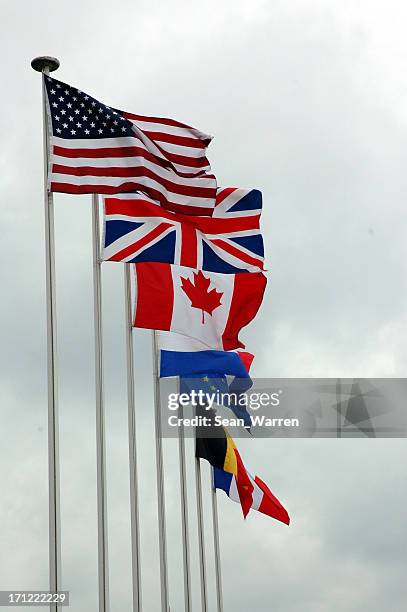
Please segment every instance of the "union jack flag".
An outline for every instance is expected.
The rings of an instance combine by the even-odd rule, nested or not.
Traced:
[[[77,194],[88,193],[113,194],[138,190],[159,202],[163,207],[186,214],[199,215],[212,215],[216,194],[216,181],[206,157],[206,149],[212,138],[193,128],[171,119],[141,116],[111,108],[72,86],[47,76],[45,84],[50,132],[50,158],[49,187],[51,191]]]
[[[233,273],[263,270],[264,260],[263,240],[260,232],[259,225],[262,203],[262,197],[260,191],[237,188],[220,188],[217,192],[215,208],[212,217],[182,215],[165,210],[154,201],[139,193],[125,194],[115,197],[105,197],[104,238],[103,259],[109,261],[132,262],[164,262],[209,271],[223,273]]]

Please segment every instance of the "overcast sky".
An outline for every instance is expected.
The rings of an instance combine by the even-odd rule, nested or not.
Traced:
[[[3,81],[0,164],[1,349],[0,356],[0,589],[44,589],[48,587],[47,432],[42,130],[40,76],[30,68],[30,59],[43,53],[57,56],[62,64],[55,76],[118,108],[142,114],[174,117],[215,136],[208,154],[220,185],[256,187],[264,193],[263,230],[271,278],[260,314],[243,336],[256,357],[253,373],[260,377],[405,377],[407,368],[407,251],[406,228],[407,71],[406,6],[401,0],[307,0],[161,1],[12,2],[1,1],[1,45]],[[219,506],[225,612],[263,611],[284,612],[400,612],[406,608],[406,446],[404,440],[267,440],[239,440],[242,455],[284,503],[293,519],[290,528],[254,511],[244,523],[239,506],[220,493]],[[90,197],[55,196],[61,452],[63,587],[70,590],[72,612],[97,611],[97,588],[93,328]],[[131,611],[131,598],[122,265],[109,263],[103,269],[104,339],[105,343],[109,533],[112,612]],[[159,577],[154,466],[150,334],[139,330],[135,335],[135,348],[141,494],[143,596],[147,612],[159,612]],[[176,441],[165,441],[165,455],[172,612],[182,612],[182,578]],[[193,559],[194,610],[199,610],[192,447],[187,443]],[[204,468],[207,551],[211,612],[215,610],[208,468]]]

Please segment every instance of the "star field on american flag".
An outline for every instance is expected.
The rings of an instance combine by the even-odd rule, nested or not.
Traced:
[[[133,136],[133,131],[132,123],[120,114],[120,112],[102,103],[81,91],[73,87],[58,82],[54,79],[46,77],[50,112],[54,133],[63,138],[82,139],[88,136],[95,138],[104,138],[118,136]]]

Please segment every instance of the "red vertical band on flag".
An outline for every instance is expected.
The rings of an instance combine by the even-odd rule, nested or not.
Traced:
[[[280,521],[288,525],[290,524],[290,519],[288,514],[286,510],[279,501],[270,490],[266,484],[257,476],[255,476],[254,481],[263,492],[263,498],[257,511],[259,511]]]
[[[133,323],[133,327],[164,330],[169,330],[171,325],[174,299],[173,283],[170,264],[162,263],[143,263],[134,264],[136,280],[136,291],[135,310]]]
[[[254,488],[243,462],[237,449],[235,448],[235,452],[237,464],[237,470],[236,483],[241,505],[243,514],[245,519],[249,512],[253,502],[253,492]]]
[[[254,355],[253,354],[246,351],[237,351],[237,354],[240,358],[247,372],[250,372],[250,370],[252,363],[254,359]]]
[[[255,316],[262,302],[263,297],[267,281],[265,275],[260,273],[243,273],[234,275],[234,286],[228,319],[222,337],[223,346],[224,350],[232,350],[238,348],[245,348],[244,344],[238,340],[239,331],[248,324]]]
[[[193,225],[187,222],[185,222],[180,224],[181,230],[181,242],[180,265],[196,269],[198,267],[197,260],[197,238],[196,231]]]

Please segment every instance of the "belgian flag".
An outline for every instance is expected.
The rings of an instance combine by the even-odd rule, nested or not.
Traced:
[[[238,491],[244,517],[246,517],[252,505],[253,498],[252,496],[254,488],[250,478],[234,442],[224,426],[216,425],[214,419],[216,413],[212,410],[207,410],[198,406],[197,409],[197,416],[201,416],[206,418],[206,425],[201,425],[196,428],[196,457],[207,460],[212,466],[229,473],[235,476]]]

